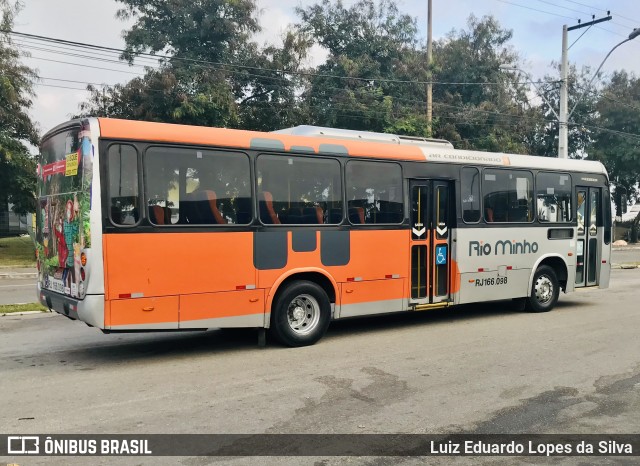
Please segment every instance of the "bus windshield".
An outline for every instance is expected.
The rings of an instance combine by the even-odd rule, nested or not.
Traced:
[[[91,241],[89,225],[92,146],[87,124],[86,126],[77,125],[56,133],[43,140],[38,167],[38,205],[36,219],[37,225],[36,234],[40,287],[76,298],[83,298],[85,290],[81,267],[81,258],[82,250],[90,247]]]

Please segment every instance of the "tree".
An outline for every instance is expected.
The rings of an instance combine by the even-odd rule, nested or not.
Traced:
[[[296,10],[301,19],[298,25],[298,31],[309,36],[329,53],[326,61],[314,69],[303,97],[304,104],[308,109],[311,122],[319,125],[373,131],[383,131],[394,126],[398,128],[398,119],[411,114],[416,105],[424,105],[416,96],[415,73],[410,73],[417,62],[417,28],[415,19],[400,13],[395,3],[383,0],[376,4],[374,0],[361,0],[347,9],[340,0],[333,3],[329,0]],[[419,124],[411,129],[420,128]]]
[[[603,130],[597,130],[590,156],[603,162],[607,169],[610,177],[615,183],[616,189],[638,198],[637,186],[640,181],[640,135],[640,101],[640,79],[623,71],[615,71],[601,92],[596,105],[598,114],[595,124]],[[636,232],[640,218],[636,218],[635,223]],[[616,215],[622,215],[619,210]]]
[[[542,123],[538,107],[528,105],[527,84],[499,70],[501,64],[518,64],[519,56],[509,44],[513,31],[502,28],[495,18],[488,16],[479,19],[472,15],[468,19],[468,30],[453,30],[444,38],[434,42],[434,123],[436,135],[454,142],[459,148],[522,153],[532,153],[535,137]]]
[[[162,0],[117,0],[125,6],[117,14],[122,18],[134,18],[135,22],[131,29],[124,33],[126,48],[122,58],[131,62],[140,54],[158,54],[162,57],[159,69],[148,68],[144,76],[133,80],[124,85],[118,85],[102,90],[90,87],[91,95],[88,101],[81,105],[82,114],[210,126],[239,127],[268,130],[278,128],[280,123],[296,119],[295,87],[298,80],[297,75],[286,75],[280,70],[297,68],[307,50],[305,42],[290,34],[285,37],[282,47],[270,46],[261,51],[251,38],[260,28],[257,21],[255,0],[238,0],[231,2],[220,0],[176,0],[169,2]]]
[[[36,78],[35,72],[20,63],[21,54],[14,46],[8,33],[0,33],[0,211],[7,208],[8,203],[13,204],[13,210],[19,214],[35,211],[36,165],[25,143],[38,144],[38,134],[35,126],[26,112],[31,107],[33,94],[32,80]],[[7,0],[0,0],[0,29],[7,31],[11,30],[16,15],[19,10],[20,4],[13,5]],[[8,229],[8,223],[0,226],[0,231]]]

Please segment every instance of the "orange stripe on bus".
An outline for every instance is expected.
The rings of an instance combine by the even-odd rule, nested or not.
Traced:
[[[251,149],[251,140],[256,139],[268,139],[282,143],[287,151],[293,146],[303,146],[312,147],[316,153],[320,152],[321,145],[332,145],[345,147],[349,156],[362,157],[373,157],[387,159],[422,161],[427,160],[418,146],[402,145],[392,145],[381,143],[325,138],[298,136],[230,129],[193,126],[115,119],[99,118],[101,137],[106,138],[206,145],[231,147],[245,149]]]

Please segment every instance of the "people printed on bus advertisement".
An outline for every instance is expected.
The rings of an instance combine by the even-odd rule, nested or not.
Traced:
[[[42,150],[45,160],[50,161],[38,167],[38,176],[43,196],[39,201],[40,212],[36,219],[41,225],[41,234],[36,237],[40,282],[42,287],[74,297],[81,297],[84,293],[82,264],[81,262],[82,250],[90,245],[89,220],[93,147],[87,125],[83,125],[82,130],[61,135],[64,144],[43,145]]]

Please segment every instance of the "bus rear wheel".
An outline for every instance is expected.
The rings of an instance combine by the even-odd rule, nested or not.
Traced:
[[[531,312],[546,312],[552,310],[558,301],[560,288],[559,282],[555,270],[549,266],[543,265],[536,270],[533,281],[530,295],[526,303],[527,310]]]
[[[331,314],[330,301],[325,291],[318,284],[308,281],[296,281],[286,286],[278,295],[272,309],[270,333],[282,344],[293,347],[305,346],[314,344],[325,334],[330,322]]]

